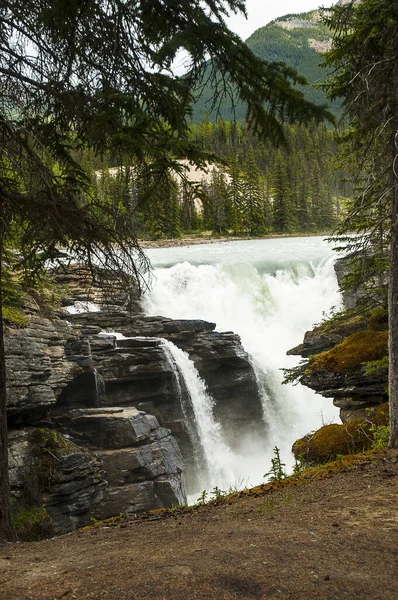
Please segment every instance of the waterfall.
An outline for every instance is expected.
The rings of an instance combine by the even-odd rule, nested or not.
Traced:
[[[154,337],[139,336],[125,337],[122,333],[111,330],[99,332],[99,337],[114,339],[115,348],[129,349],[129,341],[144,342],[161,346],[174,375],[175,390],[184,416],[184,420],[194,451],[193,461],[188,459],[186,466],[185,478],[188,498],[195,501],[202,490],[210,491],[215,487],[226,490],[232,487],[242,487],[242,482],[248,482],[245,466],[247,460],[235,455],[224,441],[220,425],[215,420],[213,414],[213,406],[214,402],[189,355],[167,339]]]
[[[106,394],[105,389],[105,383],[103,378],[98,372],[94,366],[93,372],[95,391],[95,401],[94,406],[97,408],[101,407]]]
[[[173,343],[161,338],[160,338],[166,359],[174,375],[174,390],[178,398],[179,402],[184,418],[184,424],[188,433],[189,438],[192,451],[192,457],[185,453],[184,459],[185,467],[184,473],[187,492],[200,489],[205,489],[205,483],[208,474],[207,469],[207,463],[200,437],[200,433],[197,424],[191,396],[188,389],[182,372],[174,355],[178,349]]]
[[[261,449],[261,463],[259,464],[260,449],[252,448],[252,456],[240,457],[240,472],[250,474],[250,483],[259,483],[270,462],[273,446],[279,446],[284,464],[292,465],[291,445],[299,437],[327,422],[337,421],[338,413],[330,401],[322,398],[303,386],[281,385],[282,377],[281,369],[295,366],[299,361],[298,357],[286,356],[287,350],[302,342],[305,331],[321,320],[333,306],[339,308],[341,301],[333,265],[335,258],[330,247],[320,238],[296,238],[292,239],[264,240],[153,250],[148,253],[155,267],[154,287],[146,296],[143,305],[147,315],[164,315],[171,318],[188,319],[201,318],[215,323],[218,331],[233,331],[240,335],[243,346],[250,356],[262,396],[267,450]]]
[[[167,355],[172,358],[171,363],[175,369],[175,376],[179,386],[181,386],[180,377],[183,381],[183,385],[186,389],[186,394],[180,389],[183,410],[188,423],[192,422],[192,413],[194,420],[194,429],[197,433],[197,437],[200,444],[205,462],[205,470],[200,478],[203,489],[211,489],[216,486],[228,489],[233,483],[235,479],[234,462],[234,455],[224,442],[220,426],[215,420],[213,414],[213,400],[209,394],[203,381],[200,377],[194,364],[186,352],[182,351],[169,340],[163,339],[161,341]]]

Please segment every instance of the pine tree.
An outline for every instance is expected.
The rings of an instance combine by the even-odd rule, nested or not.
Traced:
[[[264,192],[260,176],[260,172],[255,157],[254,150],[251,149],[247,158],[244,162],[242,172],[242,205],[243,211],[241,216],[244,229],[252,235],[261,235],[265,233],[264,210]]]
[[[242,174],[236,151],[233,151],[229,160],[228,165],[227,172],[229,180],[228,190],[229,202],[231,209],[231,227],[235,233],[242,231],[243,227],[242,215],[243,213],[243,199],[242,178]]]
[[[290,233],[293,229],[293,224],[296,220],[296,216],[294,212],[292,197],[289,181],[288,171],[285,158],[279,150],[276,156],[275,170],[273,180],[274,214],[274,229],[279,233]]]
[[[383,238],[390,243],[389,292],[388,296],[389,327],[389,391],[391,432],[390,445],[398,448],[398,178],[396,166],[398,159],[397,133],[398,127],[398,3],[387,0],[364,0],[364,2],[335,7],[327,22],[334,32],[334,47],[327,55],[326,64],[333,68],[335,75],[329,84],[330,97],[341,97],[350,128],[345,136],[346,150],[345,155],[355,173],[359,189],[340,232],[346,235],[347,231],[356,230],[362,235],[351,241],[350,248],[361,252],[362,259],[361,264],[369,265],[369,261],[363,260],[368,255],[376,268],[381,263],[373,261],[378,254],[378,247],[384,248]]]

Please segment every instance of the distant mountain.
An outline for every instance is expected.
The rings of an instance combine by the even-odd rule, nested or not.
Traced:
[[[321,53],[331,49],[331,34],[327,27],[321,22],[319,9],[304,13],[285,15],[258,29],[246,41],[247,45],[258,56],[267,61],[283,62],[292,67],[306,78],[310,84],[317,84],[325,80],[329,72],[319,66],[322,59]],[[230,103],[226,101],[215,110],[211,111],[212,88],[208,85],[203,89],[194,109],[194,121],[201,121],[207,114],[211,120],[215,120],[219,115],[228,120],[234,117],[240,121],[246,115],[243,104],[237,104],[234,115],[231,111]],[[338,103],[330,103],[321,89],[311,86],[300,87],[308,100],[317,104],[328,104],[332,112],[338,117],[340,113],[340,107]]]

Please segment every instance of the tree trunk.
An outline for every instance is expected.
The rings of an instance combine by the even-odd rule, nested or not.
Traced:
[[[392,218],[391,233],[390,269],[388,306],[389,314],[389,396],[390,426],[391,430],[390,437],[390,446],[394,448],[398,448],[398,181],[393,169],[392,177],[393,179],[393,184],[391,208],[391,220]],[[396,147],[395,156],[398,157],[398,152]],[[397,158],[394,162],[398,162]]]
[[[397,62],[398,52],[397,27],[395,29],[394,52],[395,59],[394,63],[391,100],[391,121],[390,125],[393,137],[391,145],[392,150],[391,155],[391,185],[392,189],[391,212],[391,240],[389,286],[388,308],[389,312],[389,399],[390,421],[390,445],[393,449],[398,447],[398,60]],[[397,12],[394,16],[398,17]]]
[[[3,255],[2,251],[3,245],[3,233],[1,230],[0,235],[0,542],[9,541],[14,540],[14,533],[11,515],[9,478],[8,465],[7,421],[6,410],[6,375],[3,328],[2,299],[2,291]]]

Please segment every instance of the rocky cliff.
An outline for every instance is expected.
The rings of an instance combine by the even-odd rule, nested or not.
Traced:
[[[324,396],[332,398],[335,405],[340,408],[340,416],[344,423],[367,417],[370,409],[376,409],[388,400],[387,388],[388,322],[386,310],[381,307],[377,309],[357,312],[351,311],[331,319],[305,334],[303,343],[289,351],[289,354],[300,355],[308,359],[300,368],[299,381]],[[359,289],[352,292],[343,294],[343,300],[346,307],[353,310],[364,297],[364,291]],[[339,259],[334,267],[340,284],[346,274],[347,262]]]
[[[88,277],[73,270],[60,276],[65,289],[63,303],[97,301],[101,311],[69,314],[64,308],[45,318],[31,298],[26,307],[27,324],[21,328],[6,327],[6,346],[8,382],[7,406],[10,431],[10,468],[12,488],[17,510],[25,505],[44,506],[52,521],[52,532],[62,533],[83,525],[91,518],[104,518],[123,512],[134,512],[186,502],[186,482],[194,486],[196,469],[200,458],[194,434],[195,425],[183,409],[182,396],[188,392],[177,381],[176,368],[162,345],[162,339],[168,339],[190,355],[215,400],[215,414],[232,445],[237,443],[235,431],[262,436],[262,411],[254,374],[248,357],[235,333],[216,333],[214,324],[201,321],[177,321],[160,317],[145,317],[136,304],[127,311],[123,291],[116,295],[117,301],[110,305]]]

